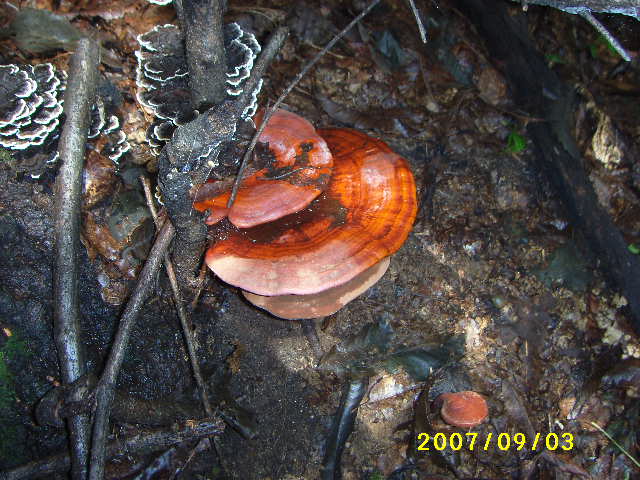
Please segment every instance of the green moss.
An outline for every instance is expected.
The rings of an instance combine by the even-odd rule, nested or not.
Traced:
[[[14,435],[11,433],[17,434],[15,429],[8,420],[10,416],[8,414],[15,404],[16,395],[14,383],[14,376],[9,366],[12,360],[20,356],[26,356],[30,354],[26,346],[26,342],[20,339],[15,335],[8,337],[5,343],[0,349],[0,429],[3,433],[0,437],[0,456],[10,447],[13,442]]]
[[[13,375],[9,368],[10,361],[20,355],[27,355],[26,343],[13,334],[0,349],[0,410],[7,408],[12,404],[15,398],[15,390],[13,386]]]

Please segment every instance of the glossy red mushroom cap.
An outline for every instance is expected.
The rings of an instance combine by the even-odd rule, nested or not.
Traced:
[[[247,229],[234,229],[218,233],[220,239],[207,251],[206,260],[209,267],[224,281],[258,295],[269,296],[292,294],[303,295],[314,294],[345,283],[399,249],[406,239],[413,225],[417,208],[415,182],[406,161],[394,152],[383,142],[358,131],[347,129],[324,129],[319,131],[333,155],[334,167],[327,190],[303,210],[270,223]]]
[[[447,424],[461,428],[469,428],[474,427],[482,423],[488,417],[488,407],[486,401],[482,395],[472,391],[464,391],[455,393],[446,393],[441,395],[435,400],[437,403],[442,402],[440,413],[443,419]]]
[[[333,163],[332,156],[323,138],[317,134],[315,129],[307,120],[293,113],[281,109],[276,111],[258,140],[266,148],[259,149],[254,166],[243,180],[234,203],[228,210],[229,191],[206,199],[200,199],[194,203],[194,207],[200,211],[209,210],[208,224],[213,225],[228,216],[230,222],[239,228],[249,228],[276,220],[305,208],[327,188]],[[260,123],[263,112],[258,112],[256,122]]]

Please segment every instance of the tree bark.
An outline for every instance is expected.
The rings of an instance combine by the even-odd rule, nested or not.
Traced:
[[[185,45],[189,74],[189,84],[194,108],[201,112],[213,106],[221,103],[225,98],[227,63],[224,45],[223,28],[223,18],[226,2],[222,0],[181,0],[182,8],[178,10],[185,36]]]

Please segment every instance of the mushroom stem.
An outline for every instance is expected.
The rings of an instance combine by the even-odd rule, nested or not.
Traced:
[[[75,52],[71,59],[70,76],[64,107],[66,119],[59,143],[61,166],[56,185],[56,258],[54,280],[54,332],[63,383],[70,384],[86,373],[85,357],[79,330],[78,270],[79,218],[82,183],[81,177],[90,122],[90,109],[95,97],[98,73],[99,47],[92,39],[84,38],[79,41]],[[85,479],[87,471],[90,423],[88,415],[75,415],[68,420],[70,437],[73,479]]]
[[[126,351],[131,330],[154,282],[164,256],[175,234],[174,226],[170,222],[165,222],[156,239],[143,268],[138,277],[138,281],[134,290],[120,319],[120,324],[102,375],[96,389],[96,409],[94,413],[89,476],[89,480],[102,480],[104,476],[104,471],[106,451],[106,438],[112,401],[114,396],[116,380]]]
[[[189,69],[189,84],[191,91],[192,102],[195,109],[202,111],[223,101],[226,95],[226,78],[227,64],[223,36],[223,16],[226,5],[225,0],[182,0],[178,12],[185,36],[185,46],[187,61]]]

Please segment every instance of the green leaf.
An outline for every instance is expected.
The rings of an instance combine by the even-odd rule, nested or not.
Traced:
[[[523,151],[526,147],[526,139],[520,134],[514,130],[509,135],[507,139],[507,148],[509,152],[514,153],[519,153]]]
[[[639,246],[635,244],[629,244],[628,246],[628,250],[633,254],[635,255],[639,255],[640,253],[640,246]]]
[[[548,62],[550,67],[552,67],[556,64],[565,64],[566,62],[560,55],[556,54],[547,54],[545,56]]]

